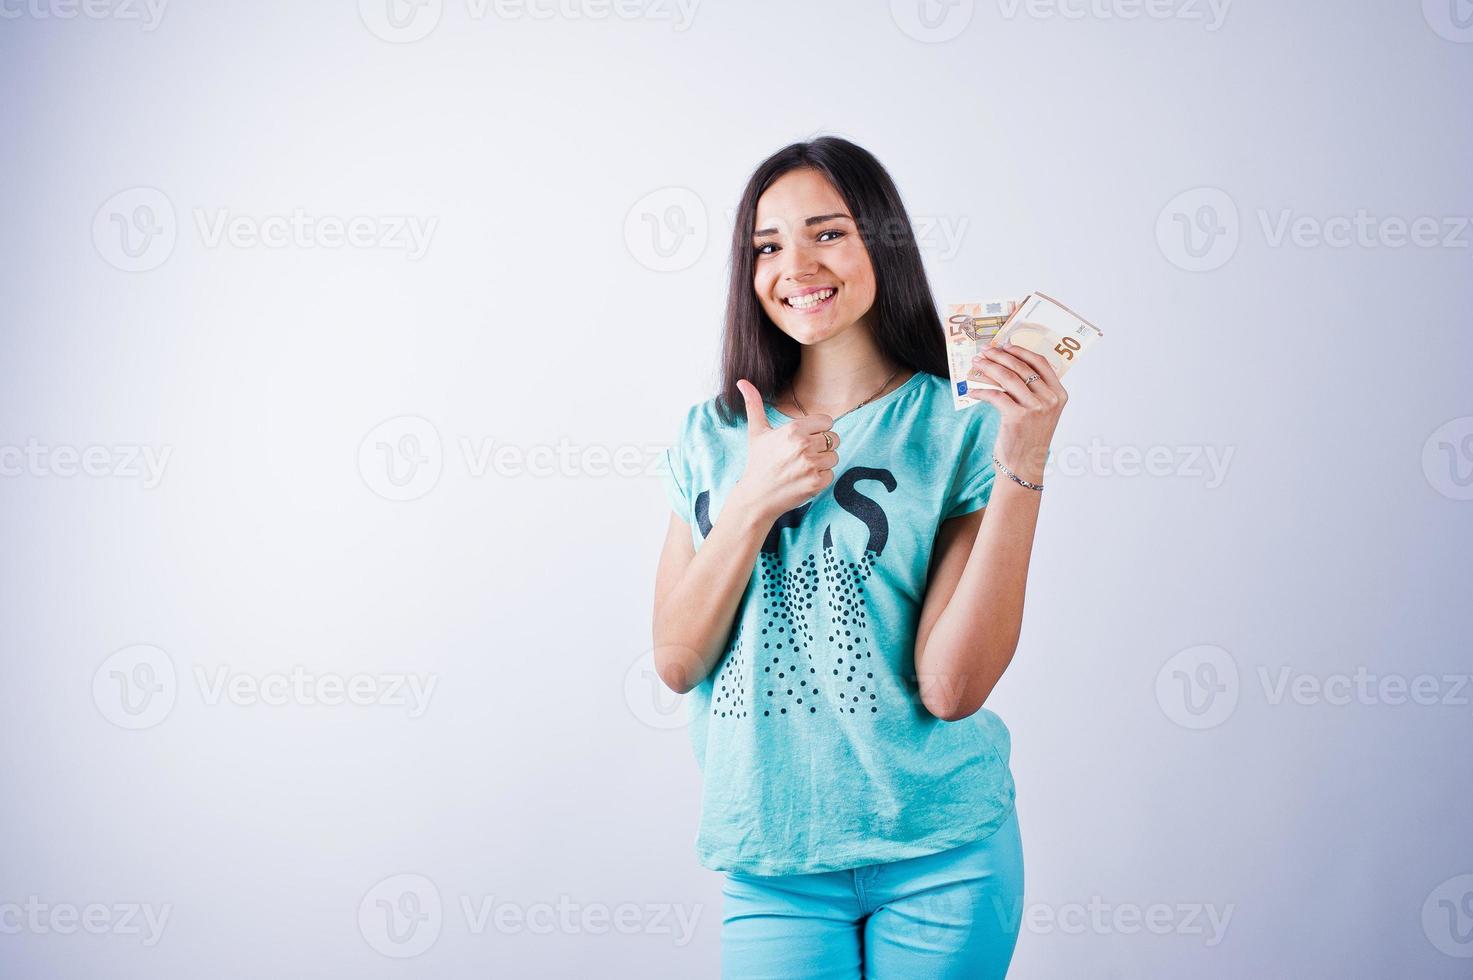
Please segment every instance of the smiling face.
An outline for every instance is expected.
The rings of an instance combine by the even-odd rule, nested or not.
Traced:
[[[768,316],[787,335],[804,344],[813,344],[837,335],[867,317],[875,303],[876,285],[872,264],[853,217],[838,192],[820,171],[803,167],[784,174],[767,188],[757,202],[754,237],[754,290]]]

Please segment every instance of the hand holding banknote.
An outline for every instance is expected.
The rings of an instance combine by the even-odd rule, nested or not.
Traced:
[[[948,310],[946,342],[957,410],[985,400],[999,409],[1003,419],[996,448],[999,459],[1017,473],[1013,460],[1041,480],[1049,442],[1068,394],[1059,381],[1080,356],[1103,336],[1099,329],[1057,301],[1038,292],[1019,299],[952,305]]]
[[[1022,346],[1005,343],[1001,346],[989,346],[973,357],[972,372],[989,383],[991,387],[971,386],[967,396],[993,405],[1002,416],[994,451],[999,460],[1020,477],[1034,483],[1042,483],[1044,466],[1051,440],[1068,396],[1048,358]]]

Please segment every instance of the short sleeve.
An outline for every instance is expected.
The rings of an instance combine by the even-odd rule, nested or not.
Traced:
[[[982,459],[973,461],[969,464],[971,472],[959,493],[953,497],[951,506],[942,519],[968,514],[987,506],[995,481],[998,476],[993,459],[996,432],[995,428],[977,440],[978,444],[973,446],[971,453],[980,453]],[[1051,448],[1045,453],[1045,467],[1051,456]]]
[[[671,506],[680,517],[688,519],[689,508],[688,499],[683,483],[683,454],[679,445],[670,447],[665,450],[665,465],[660,474]]]
[[[690,507],[687,487],[689,480],[689,472],[686,462],[686,447],[685,442],[689,429],[689,416],[682,425],[676,442],[664,451],[664,462],[660,474],[670,505],[679,516],[686,521],[690,521]]]
[[[974,512],[988,505],[996,473],[992,457],[998,428],[999,414],[985,402],[966,411],[974,413],[967,418],[965,431],[958,457],[960,461],[943,520]]]
[[[990,449],[988,450],[985,466],[979,467],[968,477],[968,481],[953,498],[949,509],[943,516],[944,520],[974,512],[988,505],[995,475],[995,468],[992,463]]]

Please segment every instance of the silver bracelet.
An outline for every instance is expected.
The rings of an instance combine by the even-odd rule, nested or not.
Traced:
[[[1029,482],[1019,477],[1005,466],[994,453],[993,457],[994,465],[1013,481],[1028,489],[1036,491],[1041,491],[1044,489],[1042,485]]]

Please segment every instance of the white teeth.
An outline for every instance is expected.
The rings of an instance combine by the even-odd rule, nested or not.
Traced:
[[[787,301],[789,305],[796,309],[802,309],[814,306],[822,302],[834,294],[835,289],[826,289],[797,297],[790,297]]]

